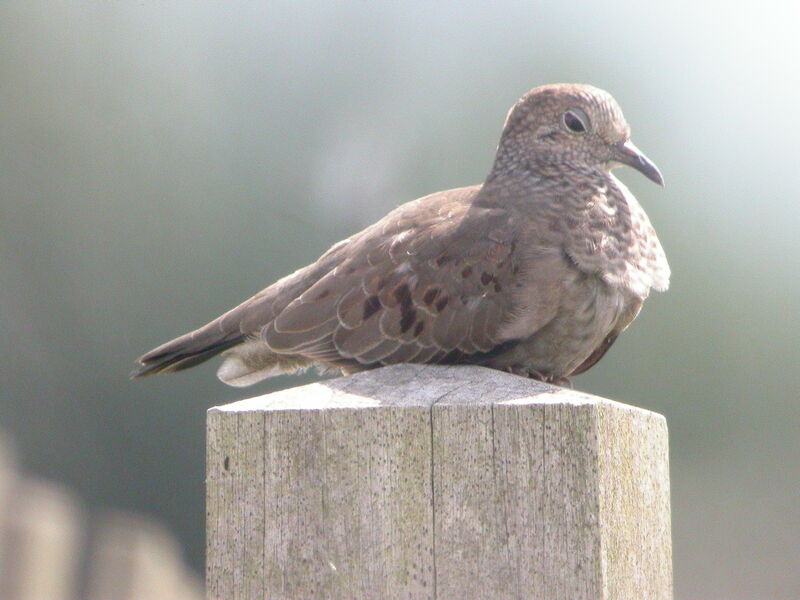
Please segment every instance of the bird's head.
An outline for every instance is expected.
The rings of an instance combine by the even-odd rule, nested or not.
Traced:
[[[554,170],[571,169],[609,170],[622,165],[631,166],[656,183],[663,185],[663,179],[659,170],[630,140],[630,129],[618,104],[610,94],[593,86],[578,84],[552,84],[535,88],[523,96],[509,111],[500,141],[495,169],[522,167],[535,173],[545,174]]]

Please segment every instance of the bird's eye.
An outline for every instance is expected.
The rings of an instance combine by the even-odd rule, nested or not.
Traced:
[[[567,110],[563,116],[563,120],[566,127],[571,131],[577,133],[584,133],[588,128],[587,126],[588,120],[585,115],[580,113],[576,110]]]

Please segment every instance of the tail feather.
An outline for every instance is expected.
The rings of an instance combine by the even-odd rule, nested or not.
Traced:
[[[192,367],[252,338],[257,338],[259,332],[272,321],[279,312],[342,261],[344,244],[340,243],[333,248],[318,261],[280,280],[204,326],[153,349],[139,358],[137,366],[131,374],[131,378],[138,378],[160,373],[171,373]],[[239,365],[234,354],[229,357],[233,361],[222,371],[223,375],[237,381],[255,381],[256,371],[263,378],[282,372],[290,372],[309,365],[308,360],[295,357],[287,359],[274,358],[268,346],[262,345],[253,359],[250,350],[243,349],[247,365]]]
[[[220,353],[244,341],[246,337],[240,332],[233,333],[221,337],[219,333],[213,336],[203,328],[184,335],[164,344],[145,354],[138,359],[139,366],[131,372],[131,378],[138,378],[160,373],[170,373],[179,371],[189,368],[206,361]]]

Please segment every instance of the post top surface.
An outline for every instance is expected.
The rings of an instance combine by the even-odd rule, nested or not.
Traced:
[[[434,406],[479,405],[539,405],[606,406],[634,411],[651,412],[600,397],[543,383],[492,369],[474,366],[452,366],[400,364],[283,390],[211,408],[211,411],[233,412],[336,409],[340,408],[407,407],[430,408]]]

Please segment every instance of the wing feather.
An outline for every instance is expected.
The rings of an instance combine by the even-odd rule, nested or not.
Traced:
[[[513,249],[517,226],[509,210],[476,207],[472,202],[478,188],[461,188],[404,205],[336,250],[345,257],[296,299],[287,304],[261,332],[265,342],[276,352],[297,353],[314,359],[347,361],[366,366],[404,362],[437,362],[489,351],[504,341],[499,334],[504,321],[513,315],[513,294],[502,291],[512,289],[515,272]]]

